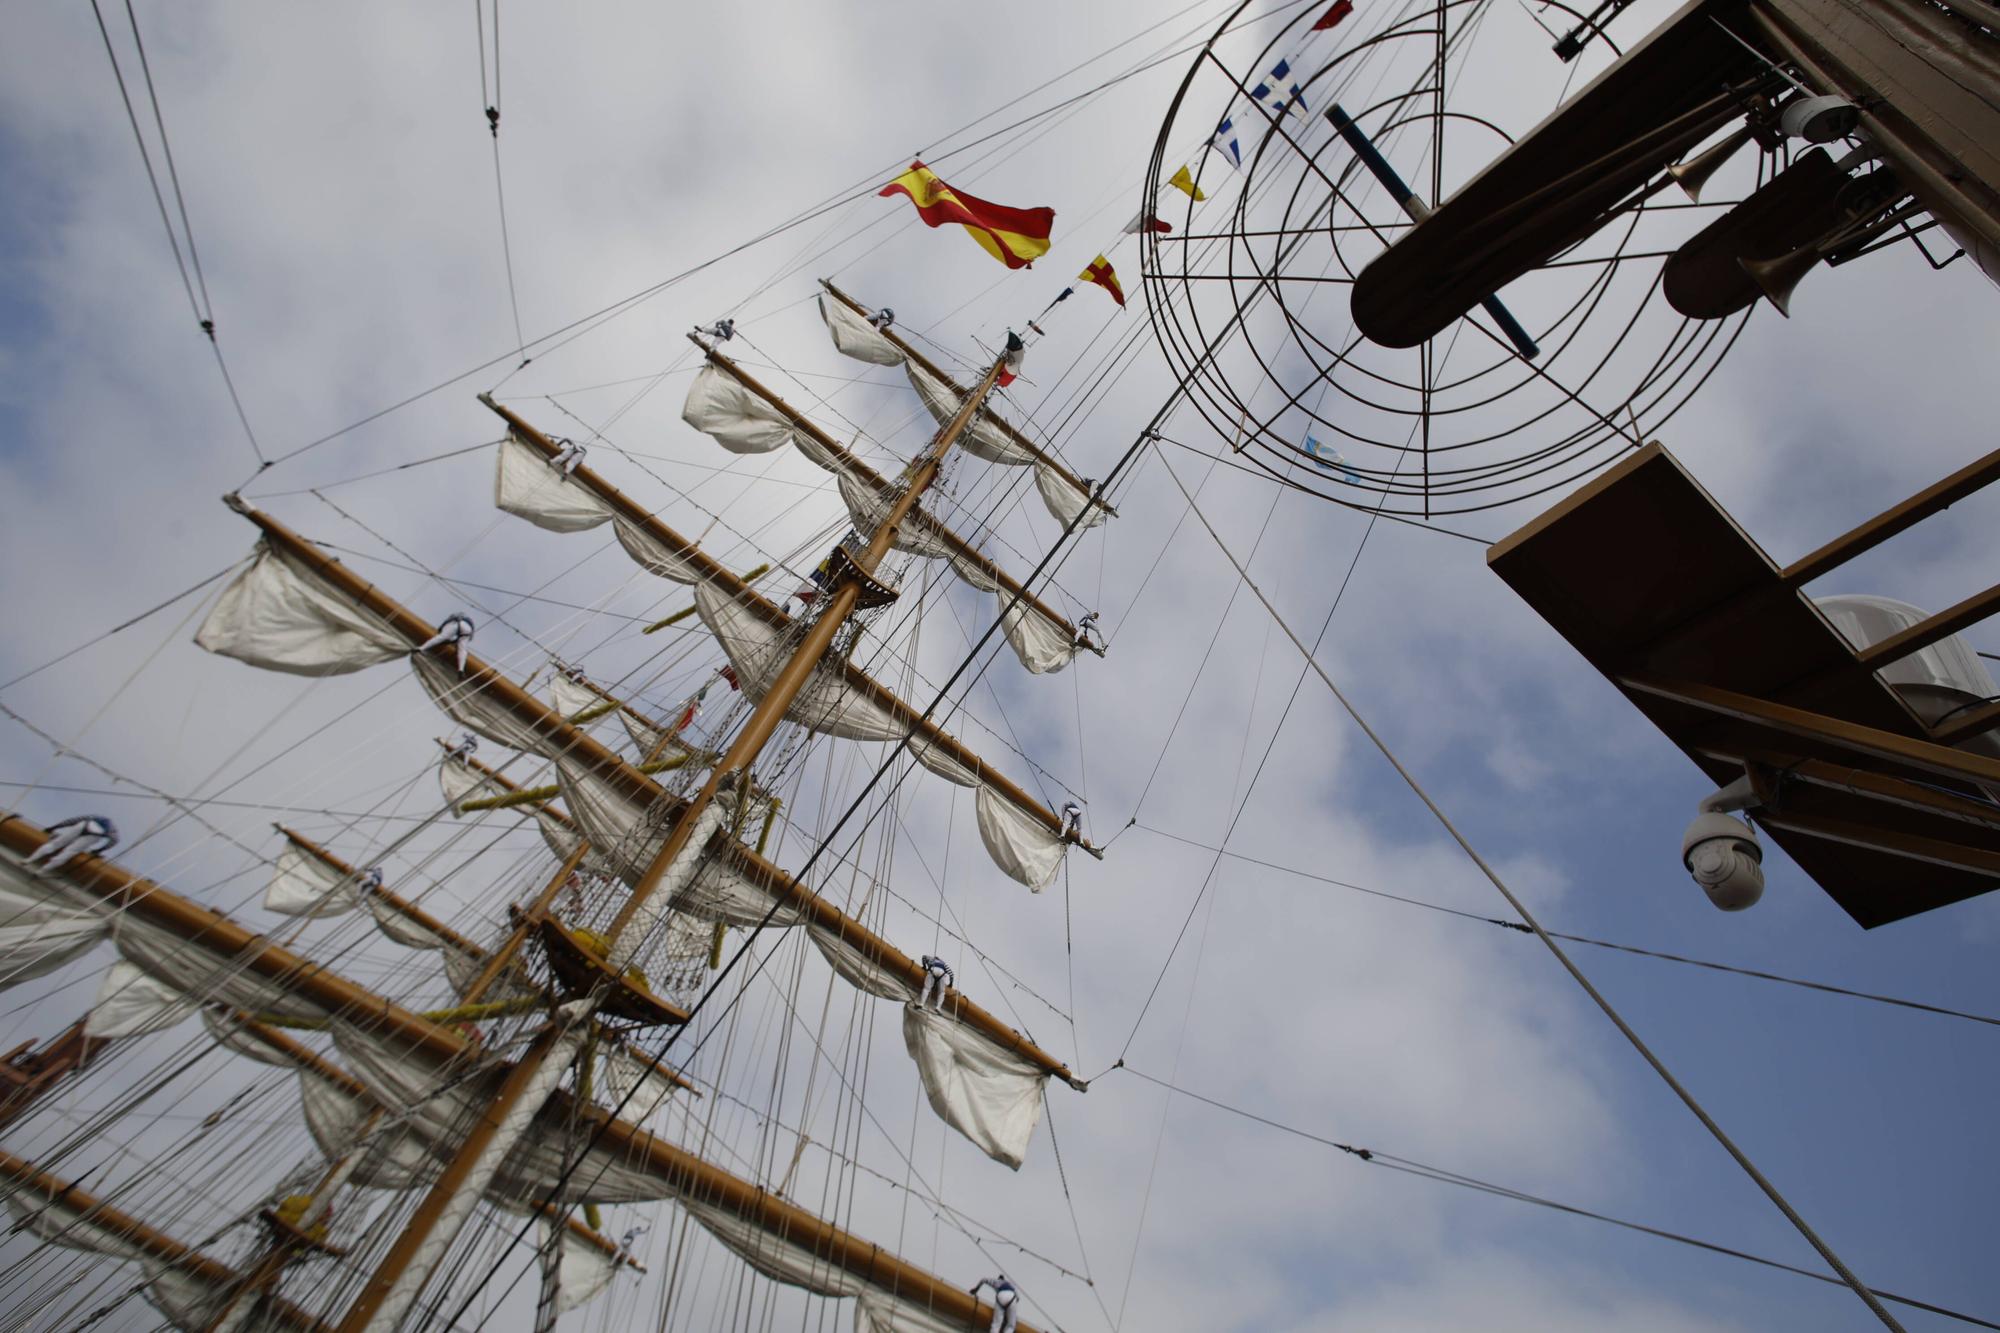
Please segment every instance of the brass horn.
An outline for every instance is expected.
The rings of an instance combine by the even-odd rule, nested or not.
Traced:
[[[1798,284],[1824,257],[1819,242],[1815,241],[1777,258],[1764,260],[1742,258],[1737,262],[1783,316],[1789,318],[1789,301]]]
[[[1667,170],[1692,202],[1699,202],[1699,193],[1706,181],[1745,145],[1752,137],[1752,132],[1746,124],[1712,147],[1683,162],[1669,166]]]

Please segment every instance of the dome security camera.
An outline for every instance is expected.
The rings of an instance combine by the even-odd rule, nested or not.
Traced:
[[[1854,131],[1859,122],[1860,108],[1846,98],[1832,94],[1793,98],[1781,111],[1781,127],[1787,136],[1815,144],[1824,144],[1846,137]]]
[[[1682,857],[1684,865],[1718,910],[1739,912],[1755,904],[1761,898],[1764,887],[1760,845],[1750,824],[1720,812],[1706,811],[1696,816],[1684,835]]]
[[[1724,911],[1741,911],[1755,904],[1763,896],[1762,848],[1751,825],[1726,813],[1762,803],[1748,773],[1700,801],[1697,815],[1684,833],[1682,853],[1683,865],[1717,908]]]

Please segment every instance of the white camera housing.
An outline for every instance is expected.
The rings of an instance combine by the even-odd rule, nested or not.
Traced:
[[[1762,850],[1753,829],[1744,821],[1718,811],[1703,810],[1689,826],[1683,838],[1682,862],[1713,904],[1723,911],[1742,911],[1761,899],[1765,883],[1761,865]]]
[[[1854,131],[1859,121],[1860,110],[1854,103],[1836,94],[1797,97],[1786,103],[1780,114],[1781,127],[1786,135],[1816,144],[1828,143],[1845,137]]]

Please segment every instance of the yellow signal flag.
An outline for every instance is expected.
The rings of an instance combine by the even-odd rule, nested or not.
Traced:
[[[1170,184],[1198,202],[1205,200],[1206,195],[1194,182],[1188,166],[1183,165],[1170,180]]]

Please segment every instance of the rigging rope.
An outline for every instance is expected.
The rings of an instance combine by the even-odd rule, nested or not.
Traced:
[[[1772,1268],[1831,1285],[1843,1285],[1840,1278],[1701,1239],[1604,1214],[1368,1148],[1347,1144],[1218,1100],[1148,1074],[1123,1063],[1118,1067],[1145,1081],[1227,1113],[1345,1153],[1359,1161],[1416,1176],[1562,1212]],[[1978,1327],[2000,1330],[1999,1322],[1878,1289],[1870,1290],[1882,1299],[1940,1315]]]
[[[1167,470],[1203,526],[1244,583],[1296,647],[1341,706],[1470,859],[1581,988],[1723,1148],[1885,1327],[1903,1333],[1902,1325],[1808,1223],[1602,995],[1460,831],[1348,699],[1239,562],[1163,457]]]

